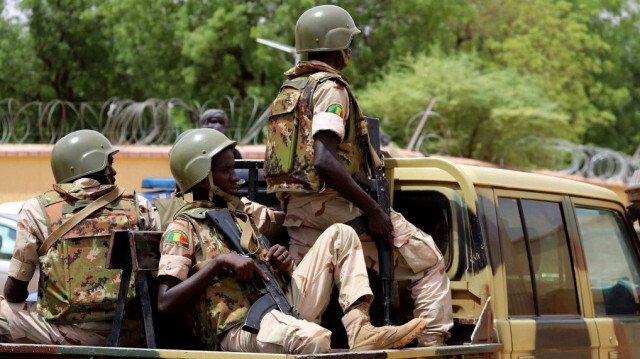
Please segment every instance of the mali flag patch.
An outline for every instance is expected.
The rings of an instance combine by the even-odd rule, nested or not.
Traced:
[[[185,248],[189,248],[189,243],[186,234],[181,231],[175,230],[168,233],[165,239],[165,243],[167,244],[180,246]]]
[[[332,104],[327,108],[326,112],[334,113],[342,118],[344,118],[344,112],[342,106],[339,104]]]

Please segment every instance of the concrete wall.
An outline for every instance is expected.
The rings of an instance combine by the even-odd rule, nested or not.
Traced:
[[[50,165],[50,153],[53,145],[14,145],[6,144],[0,146],[0,203],[18,201],[23,201],[52,188],[54,181]],[[143,177],[171,177],[169,166],[168,152],[171,146],[116,146],[120,151],[114,156],[114,167],[117,172],[116,182],[126,188],[132,188],[140,192]],[[239,150],[245,159],[263,159],[264,146],[240,146]]]
[[[21,145],[5,144],[0,146],[0,203],[12,201],[23,201],[52,188],[54,181],[50,166],[49,157],[53,145]],[[117,172],[117,183],[127,188],[132,188],[138,191],[142,190],[141,185],[143,177],[171,177],[168,161],[168,153],[170,146],[115,146],[121,150],[114,158],[114,166]],[[550,172],[544,172],[544,174],[568,178],[598,185],[611,189],[618,195],[623,203],[628,203],[626,195],[623,190],[626,184],[622,183],[610,183],[592,179],[587,179],[577,176],[560,175]],[[252,146],[238,146],[239,150],[245,159],[264,159],[264,145],[254,145]],[[415,157],[421,154],[396,148],[384,148],[395,157]],[[473,160],[451,157],[443,157],[455,163],[460,163],[496,167],[496,165]]]

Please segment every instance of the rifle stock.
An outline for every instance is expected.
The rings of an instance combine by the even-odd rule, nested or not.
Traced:
[[[206,212],[207,217],[213,221],[215,225],[222,233],[225,238],[232,244],[234,248],[239,254],[252,258],[261,270],[266,274],[269,279],[268,281],[262,279],[254,281],[255,285],[264,295],[250,307],[242,329],[257,335],[260,328],[260,321],[264,315],[273,309],[277,309],[284,313],[299,319],[299,317],[295,310],[288,302],[284,293],[280,287],[277,280],[268,264],[251,254],[247,254],[240,244],[241,234],[231,214],[227,208],[210,210]]]

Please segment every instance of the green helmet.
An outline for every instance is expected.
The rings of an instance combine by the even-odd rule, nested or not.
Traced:
[[[175,143],[170,151],[170,168],[171,172],[182,192],[185,193],[192,189],[194,186],[206,178],[211,170],[211,161],[213,157],[225,149],[231,147],[235,146],[236,142],[231,140],[217,130],[205,128],[189,130],[180,140]]]
[[[310,9],[304,12],[299,18],[296,24],[295,33],[295,45],[297,53],[319,52],[344,50],[349,47],[353,36],[361,32],[356,26],[350,14],[341,7],[333,5],[321,5]]]
[[[68,134],[56,142],[51,153],[51,165],[56,183],[66,183],[90,174],[102,172],[107,166],[109,155],[119,152],[104,135],[94,130],[79,130]]]

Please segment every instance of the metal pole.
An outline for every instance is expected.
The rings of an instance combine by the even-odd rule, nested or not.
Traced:
[[[408,150],[413,150],[413,146],[414,147],[418,137],[420,133],[421,133],[428,116],[431,112],[431,110],[435,103],[436,99],[434,95],[430,100],[424,113],[415,131],[414,132],[410,141],[406,148]]]

